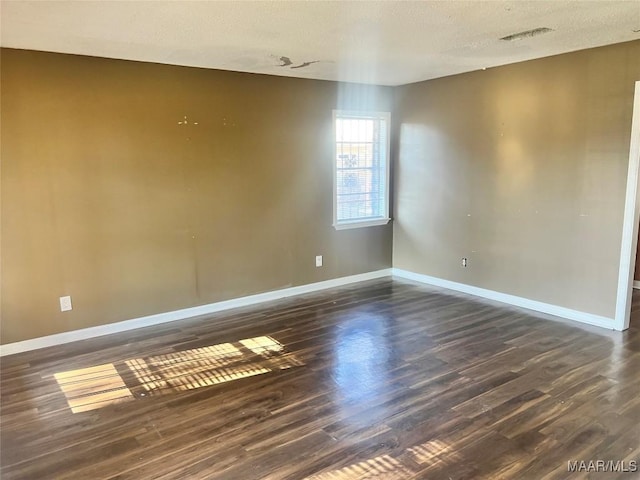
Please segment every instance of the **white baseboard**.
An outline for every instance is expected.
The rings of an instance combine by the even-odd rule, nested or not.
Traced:
[[[396,277],[403,278],[431,285],[445,288],[528,309],[576,321],[612,330],[615,329],[615,323],[613,318],[609,318],[558,306],[503,293],[433,277],[404,270],[396,268],[392,268],[392,275]]]
[[[376,271],[360,274],[299,286],[272,291],[194,307],[137,318],[88,328],[55,334],[8,344],[0,346],[0,356],[4,356],[96,337],[169,322],[246,306],[256,305],[261,303],[318,291],[373,279],[390,276],[392,269],[384,269]]]
[[[396,268],[391,268],[299,286],[287,288],[174,311],[151,315],[133,319],[21,341],[0,346],[0,357],[28,351],[121,332],[218,312],[323,290],[369,280],[385,277],[390,275],[461,292],[544,313],[608,329],[616,329],[613,319],[494,291],[412,272]],[[640,288],[640,282],[634,282],[634,288]]]
[[[636,289],[640,289],[640,281],[638,281],[634,280],[633,283],[633,288]]]

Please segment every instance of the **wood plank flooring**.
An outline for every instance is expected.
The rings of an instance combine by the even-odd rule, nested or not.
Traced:
[[[631,330],[622,333],[581,326],[536,313],[406,281],[382,279],[271,303],[6,357],[1,360],[1,479],[403,479],[491,479],[640,478],[640,473],[568,472],[568,461],[619,461],[618,468],[633,469],[633,461],[640,463],[640,296],[635,292]]]

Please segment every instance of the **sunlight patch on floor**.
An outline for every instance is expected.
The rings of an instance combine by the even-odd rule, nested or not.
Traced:
[[[421,465],[434,465],[438,463],[450,463],[458,460],[458,455],[451,452],[451,446],[439,440],[433,440],[407,449],[407,451],[412,457],[415,462]]]
[[[342,468],[322,473],[309,477],[305,480],[350,480],[373,479],[396,480],[413,478],[414,473],[396,459],[388,455],[383,455]]]
[[[83,369],[57,373],[54,377],[64,394],[73,413],[77,413],[96,409],[122,402],[157,394],[186,391],[303,365],[295,356],[286,352],[284,346],[268,335],[240,340],[236,343],[226,343],[153,356],[130,359],[123,362],[95,366]]]
[[[73,413],[79,413],[126,401],[133,400],[133,396],[116,369],[113,364],[106,364],[78,370],[56,373],[54,377],[64,394]]]
[[[442,461],[443,457],[447,457],[445,463],[459,460],[459,455],[451,451],[453,446],[438,440],[432,441],[405,449],[402,453],[395,457],[386,454],[338,469],[320,473],[306,478],[305,480],[354,480],[373,479],[396,480],[417,478],[419,472]]]

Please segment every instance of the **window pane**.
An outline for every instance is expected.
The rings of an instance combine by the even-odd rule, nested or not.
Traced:
[[[385,117],[355,117],[337,112],[335,125],[336,157],[336,192],[335,205],[337,222],[343,222],[381,218],[386,218],[388,209],[387,202],[387,178],[388,123]]]

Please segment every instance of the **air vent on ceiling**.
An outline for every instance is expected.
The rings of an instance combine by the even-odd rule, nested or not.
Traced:
[[[500,38],[500,40],[509,41],[514,41],[532,37],[543,34],[553,31],[554,30],[546,27],[541,27],[530,30],[513,34]]]

